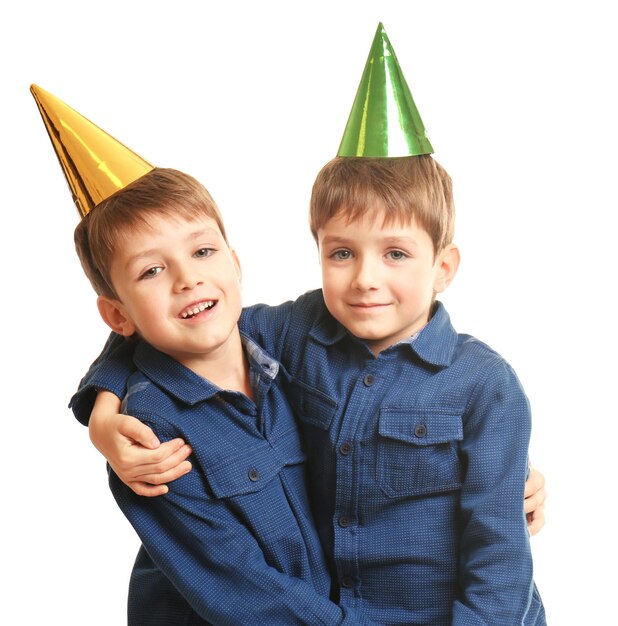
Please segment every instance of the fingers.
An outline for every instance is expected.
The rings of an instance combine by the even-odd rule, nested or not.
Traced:
[[[154,450],[146,448],[140,445],[128,445],[119,458],[114,460],[113,465],[118,467],[133,481],[146,474],[157,474],[166,472],[184,461],[191,453],[191,448],[181,439],[175,439],[164,443]]]
[[[179,478],[190,471],[193,467],[189,461],[184,461],[167,470],[150,473],[140,474],[138,482],[153,486],[160,486],[173,481]]]
[[[544,475],[533,467],[530,465],[530,470],[528,478],[525,485],[525,490],[524,497],[527,498],[535,494],[540,490],[544,491],[545,479]]]
[[[533,467],[530,466],[529,476],[525,486],[525,491],[524,510],[526,514],[529,536],[534,536],[542,529],[545,524],[545,503],[546,499],[545,480],[544,475]]]
[[[193,450],[180,439],[176,439],[162,444],[155,450],[151,450],[138,445],[132,445],[125,449],[120,457],[113,462],[109,461],[112,468],[121,480],[134,491],[140,495],[160,495],[160,491],[148,494],[144,493],[144,484],[159,486],[177,479],[191,470],[191,463],[186,460]]]
[[[526,497],[524,501],[524,510],[526,514],[532,513],[538,508],[544,505],[546,498],[546,492],[544,488],[542,488],[537,491]]]
[[[126,415],[119,423],[119,432],[120,434],[149,449],[156,449],[161,445],[151,428],[132,416]]]
[[[545,507],[543,503],[532,513],[527,513],[528,531],[530,536],[534,536],[542,529],[545,524]]]
[[[165,485],[151,485],[137,481],[126,483],[128,487],[138,495],[146,497],[154,497],[166,494],[170,489]]]

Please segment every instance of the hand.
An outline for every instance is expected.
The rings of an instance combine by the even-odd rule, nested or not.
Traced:
[[[120,409],[120,401],[115,395],[102,390],[98,395],[89,423],[90,440],[107,460],[112,469],[122,481],[138,495],[151,497],[165,494],[169,491],[166,483],[173,481],[191,470],[191,463],[186,460],[192,449],[180,438],[161,444],[150,428],[131,416],[118,413]]]
[[[524,502],[524,509],[527,518],[529,535],[534,536],[541,530],[545,523],[545,502],[546,498],[545,481],[544,475],[530,465],[530,473],[525,485]]]

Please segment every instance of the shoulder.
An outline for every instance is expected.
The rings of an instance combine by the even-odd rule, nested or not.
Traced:
[[[465,363],[478,363],[479,367],[484,371],[492,369],[507,372],[514,372],[513,368],[507,360],[498,352],[492,347],[485,342],[472,335],[461,333],[457,333],[457,344],[454,356],[456,361],[462,361]]]
[[[321,289],[316,289],[305,293],[295,300],[291,300],[275,306],[269,305],[264,303],[260,303],[244,308],[241,315],[241,324],[251,321],[268,320],[280,317],[284,317],[311,309],[320,309],[325,307]]]
[[[239,324],[241,331],[258,342],[278,359],[284,343],[289,339],[288,334],[291,329],[295,335],[306,333],[321,316],[328,314],[324,303],[321,290],[314,290],[304,294],[295,300],[275,306],[263,304],[257,304],[243,309]]]
[[[137,418],[151,427],[158,436],[165,435],[172,437],[177,436],[178,430],[175,422],[178,412],[178,407],[172,398],[142,372],[138,370],[131,375],[127,382],[127,393],[122,404],[122,411]]]
[[[508,428],[518,428],[530,422],[530,404],[522,384],[513,367],[498,352],[482,341],[468,335],[459,335],[460,341],[455,362],[457,370],[464,372],[468,382],[468,398],[466,412],[470,425],[482,423],[491,416],[504,427],[509,424]]]
[[[494,349],[486,343],[474,336],[463,333],[457,333],[457,344],[455,352],[455,359],[464,360],[477,361],[484,365],[508,365],[505,359]]]
[[[487,343],[470,334],[457,332],[450,324],[450,320],[442,306],[442,313],[446,321],[443,325],[448,327],[448,333],[454,340],[450,363],[447,368],[451,376],[464,381],[470,395],[482,393],[491,389],[511,389],[514,393],[524,396],[523,388],[518,377],[510,363],[497,351]]]

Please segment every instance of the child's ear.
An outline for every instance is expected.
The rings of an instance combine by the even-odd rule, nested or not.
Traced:
[[[229,248],[232,256],[236,271],[237,276],[240,283],[242,283],[242,271],[240,261],[236,252],[233,248]]]
[[[98,309],[101,316],[105,323],[116,333],[127,337],[133,335],[137,329],[128,315],[124,307],[120,301],[104,296],[99,296],[97,300]]]
[[[460,261],[460,255],[459,250],[455,244],[450,244],[443,249],[436,260],[438,265],[436,278],[434,286],[434,293],[442,293],[450,284],[456,275]]]

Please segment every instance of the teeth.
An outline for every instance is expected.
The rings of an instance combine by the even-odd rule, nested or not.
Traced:
[[[201,312],[214,306],[214,301],[204,301],[192,306],[192,307],[188,308],[181,313],[181,317],[184,319],[196,315]]]

